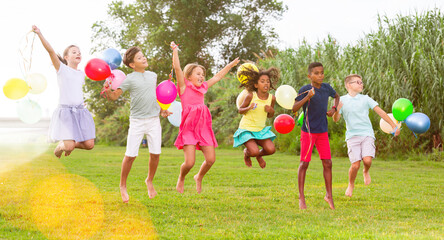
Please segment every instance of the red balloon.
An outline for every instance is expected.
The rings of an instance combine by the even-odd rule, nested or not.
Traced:
[[[100,81],[104,80],[110,76],[111,74],[111,70],[109,66],[104,60],[98,58],[94,58],[90,60],[86,63],[85,70],[85,74],[92,80],[96,81]]]
[[[295,125],[295,120],[290,115],[286,114],[281,114],[275,118],[274,123],[274,127],[276,130],[278,132],[282,134],[286,134],[292,131]]]

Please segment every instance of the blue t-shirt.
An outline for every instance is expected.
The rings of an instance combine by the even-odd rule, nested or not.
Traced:
[[[327,83],[322,83],[320,88],[315,88],[315,94],[310,100],[306,102],[303,106],[304,115],[308,117],[308,124],[310,128],[310,133],[323,133],[328,131],[328,125],[327,116],[328,98],[330,97],[334,98],[337,92]],[[300,102],[308,93],[300,94],[312,88],[311,83],[300,88],[298,95],[295,100]],[[306,127],[306,118],[304,118],[303,124],[301,130],[308,133],[308,129]]]
[[[359,94],[353,97],[348,94],[340,97],[340,99],[343,105],[339,112],[343,117],[346,123],[346,140],[347,140],[354,136],[369,136],[375,139],[374,133],[371,122],[369,118],[369,109],[373,109],[379,104],[368,96]]]

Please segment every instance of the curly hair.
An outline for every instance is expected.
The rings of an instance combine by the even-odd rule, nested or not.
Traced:
[[[248,92],[257,91],[257,89],[254,85],[258,83],[259,78],[264,75],[268,76],[270,80],[270,88],[274,89],[276,90],[274,86],[278,81],[280,77],[280,73],[278,69],[274,67],[272,67],[266,70],[262,69],[261,68],[258,72],[251,68],[247,68],[239,73],[240,75],[244,75],[245,76],[247,80],[242,83],[241,82],[240,88],[244,87]]]

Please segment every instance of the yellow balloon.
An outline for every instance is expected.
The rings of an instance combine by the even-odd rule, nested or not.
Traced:
[[[236,100],[236,105],[238,109],[239,109],[248,93],[248,92],[245,88],[238,96]]]
[[[294,88],[288,85],[282,85],[278,87],[275,94],[277,103],[282,107],[286,109],[292,109],[295,101],[296,96],[297,98],[297,93]]]
[[[393,129],[390,124],[383,119],[381,117],[380,122],[380,127],[383,132],[390,134],[391,131],[393,131]],[[391,113],[387,114],[390,118],[395,124],[400,130],[402,123],[397,121],[393,116],[393,115],[394,114]]]
[[[47,82],[45,77],[44,76],[44,75],[37,73],[30,73],[26,78],[27,81],[30,89],[29,92],[33,94],[39,94],[43,92],[46,88],[47,86]]]
[[[253,64],[251,63],[244,63],[238,68],[237,73],[237,77],[240,82],[243,83],[246,81],[247,81],[247,77],[241,74],[241,72],[250,69],[252,69],[257,72],[260,70]]]
[[[17,78],[12,78],[7,81],[4,86],[3,89],[5,96],[13,100],[17,100],[27,95],[29,88],[27,84],[24,80]]]
[[[160,102],[157,100],[158,103],[162,110],[166,110],[170,107],[171,103],[167,104],[164,104]]]

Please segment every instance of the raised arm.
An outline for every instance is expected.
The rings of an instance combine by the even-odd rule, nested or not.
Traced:
[[[184,74],[180,66],[180,63],[178,53],[179,48],[178,47],[174,42],[171,42],[170,47],[172,48],[173,52],[173,66],[174,70],[176,73],[176,80],[177,80],[180,92],[180,94],[183,94],[186,88],[186,85],[184,79]]]
[[[43,36],[40,30],[37,26],[33,25],[32,27],[32,31],[37,34],[42,43],[42,44],[47,51],[54,66],[57,72],[59,70],[60,66],[60,61],[56,53],[52,47],[49,43]]]
[[[236,66],[240,61],[239,58],[237,58],[231,62],[227,65],[215,75],[209,80],[207,81],[208,85],[208,88],[215,84],[216,83],[220,80],[230,71],[232,67]]]
[[[375,106],[373,109],[378,115],[388,123],[390,124],[393,129],[394,133],[395,132],[394,136],[398,136],[400,134],[400,130],[399,128],[395,128],[397,127],[395,123],[392,120],[387,114],[387,113],[378,106]]]

